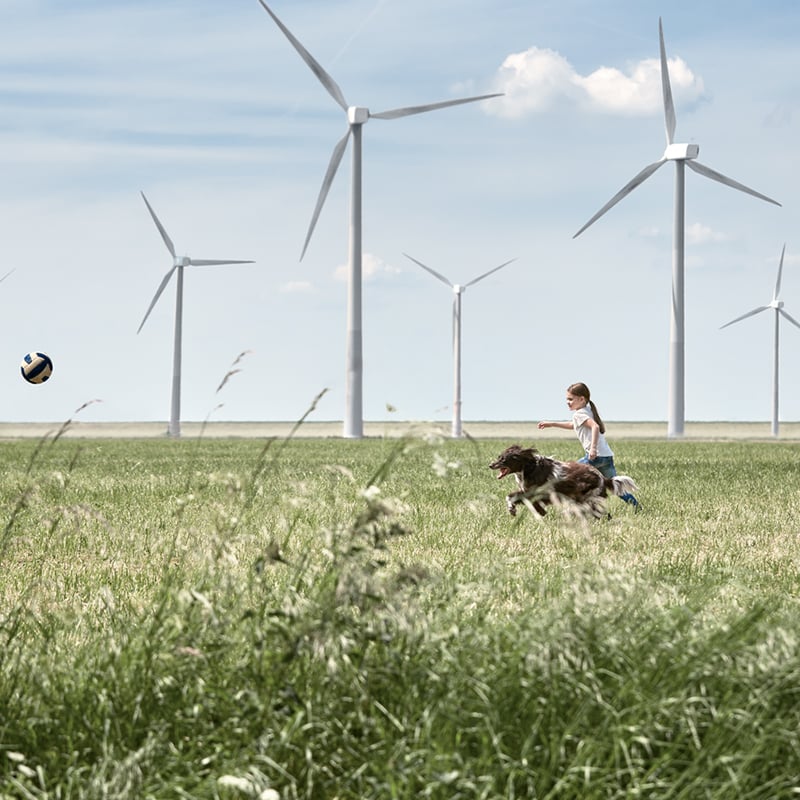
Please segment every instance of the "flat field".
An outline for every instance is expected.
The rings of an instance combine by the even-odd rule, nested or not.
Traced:
[[[791,798],[800,794],[800,451],[796,441],[731,434],[668,441],[661,433],[625,437],[622,422],[608,425],[619,471],[635,477],[644,511],[638,515],[615,497],[609,501],[610,520],[587,521],[562,508],[539,520],[526,512],[512,519],[502,502],[511,480],[497,481],[487,463],[511,441],[534,442],[549,456],[575,458],[577,442],[567,431],[544,438],[531,425],[491,430],[497,434],[448,439],[446,426],[376,434],[358,442],[329,435],[286,437],[291,426],[250,436],[195,431],[176,441],[159,434],[90,436],[79,426],[41,436],[4,434],[0,505],[0,797],[49,798],[498,798]]]
[[[295,424],[290,422],[182,422],[182,433],[185,438],[238,438],[287,437],[291,433],[294,438],[336,438],[342,436],[342,423],[329,421],[307,421],[295,429]],[[70,438],[158,438],[166,436],[167,422],[108,422],[96,423],[73,420],[66,428],[63,435]],[[690,421],[685,424],[684,439],[689,440],[772,440],[770,424],[766,422],[696,422]],[[573,435],[557,429],[537,430],[535,421],[465,421],[463,425],[464,435],[474,438],[545,440]],[[365,421],[364,427],[365,438],[385,438],[438,436],[447,437],[450,433],[450,423],[439,421]],[[667,437],[667,422],[637,422],[615,421],[608,424],[610,438],[663,439]],[[0,439],[39,438],[53,434],[63,428],[63,423],[0,423]],[[785,422],[780,425],[780,440],[800,442],[800,422]]]

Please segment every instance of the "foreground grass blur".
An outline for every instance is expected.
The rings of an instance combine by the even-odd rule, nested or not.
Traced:
[[[553,511],[544,520],[506,515],[502,496],[512,487],[496,481],[486,465],[509,441],[199,440],[5,442],[0,445],[5,469],[0,492],[0,797],[41,798],[582,798],[790,798],[800,793],[800,682],[798,589],[800,473],[793,444],[615,441],[619,469],[638,480],[645,512],[636,516],[616,498],[610,502],[613,520],[590,523]],[[574,442],[545,448],[560,458],[574,456]]]

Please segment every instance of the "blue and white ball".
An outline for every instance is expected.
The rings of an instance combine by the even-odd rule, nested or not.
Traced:
[[[32,352],[25,355],[20,366],[22,376],[28,383],[39,384],[43,383],[49,379],[53,370],[53,362],[49,356],[40,352]]]

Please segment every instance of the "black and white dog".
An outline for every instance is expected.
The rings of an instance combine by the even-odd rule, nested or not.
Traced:
[[[534,448],[523,448],[518,445],[512,445],[502,452],[489,466],[498,472],[497,478],[501,479],[510,474],[515,475],[518,491],[507,494],[506,502],[509,513],[515,516],[517,504],[526,503],[540,516],[544,516],[547,507],[555,502],[569,501],[574,504],[579,512],[599,518],[605,514],[605,500],[609,494],[619,496],[637,491],[637,486],[631,477],[622,475],[607,479],[594,466],[574,461],[564,462],[540,455]]]

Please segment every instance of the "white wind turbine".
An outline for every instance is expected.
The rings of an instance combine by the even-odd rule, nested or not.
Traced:
[[[773,436],[777,437],[779,432],[779,331],[780,315],[800,329],[800,323],[784,310],[784,303],[779,298],[785,250],[784,243],[780,258],[776,284],[771,302],[765,306],[760,306],[732,320],[721,327],[722,329],[742,320],[766,310],[774,309],[774,335],[772,420],[771,431]]]
[[[685,408],[685,390],[684,385],[685,363],[684,340],[684,262],[685,240],[684,232],[685,210],[685,166],[706,177],[776,205],[781,204],[696,161],[699,151],[699,145],[674,142],[676,119],[670,83],[661,18],[659,18],[659,32],[662,90],[665,115],[667,146],[661,158],[643,169],[592,217],[572,238],[575,238],[642,183],[667,161],[674,161],[676,169],[674,200],[674,219],[672,261],[672,288],[669,365],[668,416],[668,437],[678,437],[684,434]]]
[[[173,264],[164,277],[153,298],[137,331],[140,332],[156,303],[166,287],[173,274],[177,271],[176,309],[175,313],[173,371],[170,418],[167,432],[169,436],[180,437],[181,364],[182,354],[183,279],[183,271],[186,266],[207,266],[253,263],[253,261],[192,259],[186,256],[178,257],[172,241],[142,191],[142,197],[153,220],[165,244],[173,259]]]
[[[494,97],[502,93],[483,95],[373,113],[368,108],[348,105],[340,88],[335,81],[276,16],[263,0],[258,0],[338,105],[347,113],[348,130],[335,146],[321,187],[300,258],[304,256],[318,218],[350,137],[353,141],[349,233],[349,255],[346,346],[344,437],[362,438],[363,432],[362,288],[362,127],[371,118],[389,120]]]
[[[512,259],[492,269],[463,285],[455,284],[441,274],[409,255],[404,254],[409,259],[451,288],[454,294],[453,307],[453,378],[454,382],[453,411],[451,434],[454,439],[462,436],[461,404],[461,307],[462,303],[461,298],[466,289],[499,270],[516,260]]]

